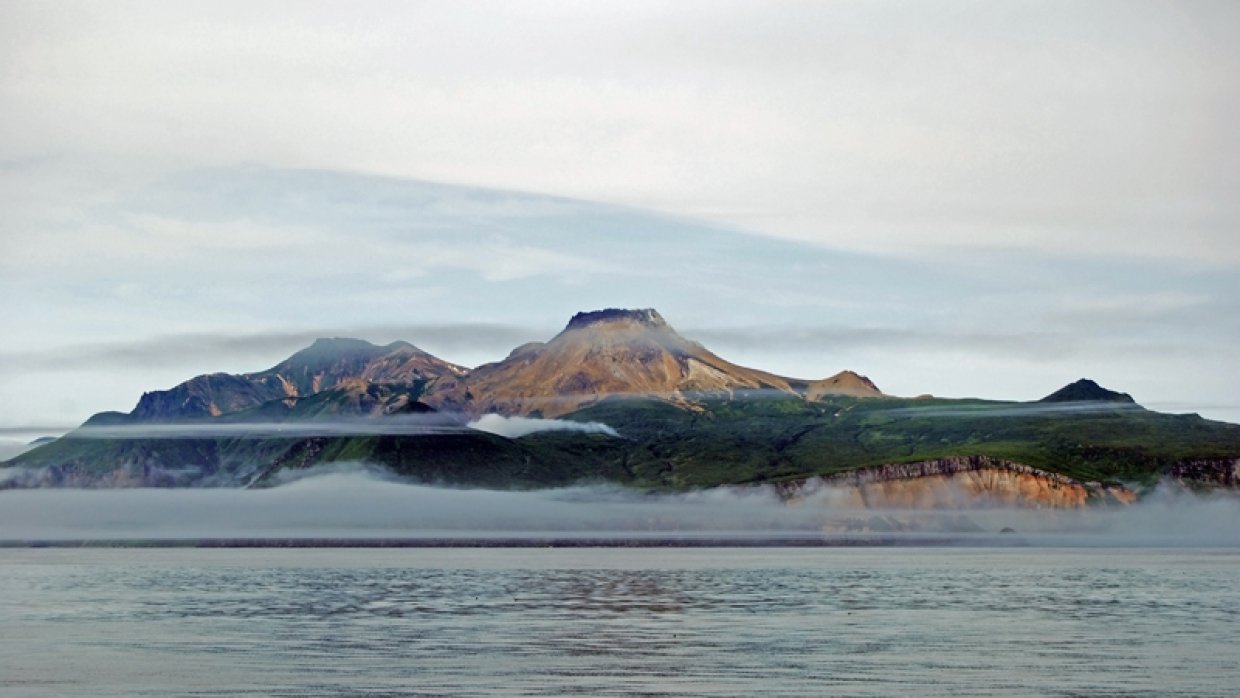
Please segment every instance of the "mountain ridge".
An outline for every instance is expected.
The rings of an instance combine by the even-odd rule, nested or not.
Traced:
[[[846,370],[816,381],[796,379],[734,364],[678,334],[656,310],[613,308],[576,314],[554,338],[516,346],[504,359],[470,369],[441,360],[404,341],[381,345],[347,338],[322,338],[263,372],[200,375],[169,390],[145,393],[132,413],[101,412],[66,436],[23,453],[0,467],[0,486],[234,486],[267,483],[282,470],[340,461],[377,463],[414,480],[466,486],[545,487],[600,480],[656,489],[790,483],[855,471],[933,475],[938,488],[971,478],[973,488],[1040,491],[1047,503],[1060,475],[1080,484],[1070,501],[1082,503],[1126,482],[1151,483],[1162,477],[1229,486],[1240,463],[1240,426],[1214,422],[1192,415],[1166,415],[1143,409],[1129,397],[1082,378],[1034,403],[884,395],[866,375]],[[541,420],[559,430],[509,437],[471,427],[471,420],[488,413]],[[909,465],[988,457],[1054,475],[1007,474]],[[434,429],[417,427],[432,418]]]
[[[1046,403],[1099,402],[1136,403],[1132,396],[1126,393],[1114,391],[1104,388],[1094,381],[1087,378],[1081,378],[1042,398],[1039,402]]]
[[[322,337],[266,370],[241,374],[217,373],[199,375],[168,389],[144,393],[129,417],[142,422],[213,418],[253,409],[273,400],[297,400],[340,387],[364,391],[373,384],[406,386],[429,406],[477,415],[492,411],[508,415],[556,416],[613,395],[661,397],[681,406],[690,406],[696,394],[735,395],[739,392],[768,390],[817,400],[829,395],[884,396],[872,381],[850,370],[816,381],[785,377],[729,362],[676,332],[657,310],[609,308],[575,313],[559,334],[547,341],[533,341],[515,347],[506,358],[470,369],[444,360],[402,340],[379,346],[358,338]]]

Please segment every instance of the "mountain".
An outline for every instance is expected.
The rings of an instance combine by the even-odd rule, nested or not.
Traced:
[[[398,411],[417,399],[438,409],[475,415],[496,412],[507,415],[557,416],[611,396],[656,396],[682,406],[692,405],[693,397],[771,391],[816,400],[828,395],[882,396],[871,380],[848,370],[817,382],[788,378],[731,363],[678,334],[655,309],[628,310],[610,309],[575,314],[563,331],[547,342],[532,342],[516,348],[506,359],[471,370],[445,361],[402,341],[380,346],[358,339],[322,338],[266,371],[243,374],[216,373],[198,376],[167,390],[144,393],[129,417],[144,422],[204,419],[233,415],[262,407],[265,413],[295,411],[296,402],[334,391],[347,391],[329,403],[345,414],[365,414]],[[389,395],[376,403],[374,392],[381,385]],[[286,411],[270,406],[282,400]]]
[[[146,393],[131,413],[101,412],[76,431],[22,454],[0,467],[0,486],[236,486],[269,483],[283,470],[341,461],[367,461],[418,481],[488,487],[547,487],[594,480],[668,490],[765,482],[792,494],[825,477],[864,502],[954,507],[962,491],[1002,505],[1080,506],[1089,501],[1130,501],[1133,491],[1168,477],[1198,486],[1235,486],[1240,468],[1240,426],[1144,410],[1129,396],[1082,379],[1034,403],[887,396],[869,379],[851,370],[808,382],[734,364],[677,333],[654,309],[579,312],[553,339],[521,345],[501,361],[466,370],[402,342],[381,346],[354,339],[321,339],[264,372],[202,375],[165,391]],[[489,413],[505,415],[523,427],[519,439],[486,432],[470,420]],[[1047,405],[1091,402],[1102,409],[1074,405],[1048,410]]]
[[[828,396],[839,395],[858,397],[882,397],[883,393],[878,388],[868,377],[860,375],[852,371],[843,371],[835,375],[818,381],[812,381],[807,384],[804,394],[807,400],[820,400]]]
[[[168,421],[222,416],[253,408],[275,400],[294,401],[340,387],[347,387],[364,392],[367,386],[374,384],[412,386],[425,385],[440,379],[452,379],[467,373],[465,369],[437,358],[406,342],[395,342],[382,347],[357,339],[323,338],[266,371],[236,375],[220,373],[198,376],[171,389],[144,393],[130,416],[139,421]]]
[[[609,309],[579,313],[571,318],[564,330],[546,343],[530,343],[517,348],[503,361],[478,367],[469,373],[450,398],[438,402],[457,406],[474,415],[490,412],[551,417],[569,413],[609,396],[654,396],[687,406],[695,395],[710,394],[730,397],[745,391],[769,391],[789,395],[799,395],[806,383],[733,364],[677,334],[655,309],[629,310]],[[438,399],[431,395],[428,400],[435,405]]]
[[[1038,401],[1043,403],[1072,402],[1110,402],[1135,404],[1135,400],[1130,395],[1105,389],[1090,379],[1082,378],[1058,390]]]

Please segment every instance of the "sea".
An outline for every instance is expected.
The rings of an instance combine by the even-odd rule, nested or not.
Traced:
[[[439,696],[1240,696],[1240,549],[1058,548],[922,546],[836,547],[581,547],[256,548],[118,547],[0,548],[0,695],[11,696]]]

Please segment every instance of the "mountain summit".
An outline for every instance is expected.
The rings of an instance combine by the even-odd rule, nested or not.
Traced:
[[[659,397],[675,403],[686,403],[693,395],[704,393],[731,396],[738,392],[767,390],[796,396],[805,389],[805,382],[733,364],[678,334],[655,309],[606,309],[575,314],[563,331],[546,343],[531,343],[518,348],[503,361],[474,368],[451,398],[471,413],[496,412],[550,416],[564,414],[611,395],[638,395]]]
[[[800,380],[734,364],[678,334],[656,309],[606,309],[576,313],[560,333],[547,342],[533,342],[517,347],[504,360],[470,369],[444,361],[403,340],[380,346],[360,339],[321,338],[265,371],[241,374],[217,373],[197,376],[172,388],[145,393],[125,419],[146,422],[211,419],[261,409],[270,417],[297,409],[323,414],[386,413],[400,408],[429,408],[478,416],[492,411],[507,415],[561,416],[612,395],[655,397],[688,408],[701,396],[730,398],[743,393],[766,392],[818,401],[832,396],[879,397],[883,395],[869,379],[848,370],[818,381]],[[283,403],[285,409],[268,409]]]
[[[593,324],[624,322],[629,322],[643,324],[653,328],[669,326],[657,310],[650,308],[636,310],[610,308],[596,311],[579,312],[572,317],[565,329],[569,330],[583,328]]]
[[[1064,402],[1084,402],[1091,401],[1104,402],[1135,403],[1134,399],[1128,394],[1109,390],[1101,386],[1092,380],[1083,378],[1065,386],[1038,401],[1045,403]]]
[[[357,339],[321,338],[266,371],[236,375],[221,373],[198,376],[170,389],[145,393],[131,414],[133,418],[144,421],[171,421],[221,416],[256,407],[272,401],[305,398],[333,389],[357,388],[375,384],[411,386],[441,379],[451,379],[466,373],[467,369],[439,359],[406,342],[396,342],[383,346]]]

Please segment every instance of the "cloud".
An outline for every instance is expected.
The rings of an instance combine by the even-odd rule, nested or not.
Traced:
[[[1044,257],[962,256],[932,264],[849,253],[744,234],[712,224],[581,201],[342,172],[252,166],[196,168],[125,177],[123,160],[96,171],[72,156],[46,163],[14,165],[0,189],[14,216],[0,232],[0,294],[22,301],[0,307],[6,342],[0,348],[1,420],[80,421],[94,411],[129,408],[143,391],[168,387],[199,373],[264,370],[319,336],[361,336],[381,343],[401,338],[456,364],[473,365],[501,359],[517,344],[549,338],[576,311],[610,306],[657,307],[684,335],[739,363],[798,377],[820,377],[847,367],[866,373],[891,393],[1034,398],[1065,379],[1087,374],[1151,399],[1218,403],[1236,388],[1224,379],[1240,338],[1236,275],[1159,263],[1049,261]],[[209,240],[218,225],[222,243]]]
[[[722,350],[802,352],[812,351],[841,353],[864,350],[903,354],[972,354],[1042,363],[1058,362],[1075,357],[1094,355],[1103,349],[1122,351],[1129,356],[1166,357],[1173,354],[1199,351],[1167,339],[1148,339],[1130,334],[1109,335],[1042,328],[1038,331],[978,331],[961,328],[854,326],[803,326],[756,326],[721,328],[689,328],[683,334],[708,346]]]
[[[903,525],[910,543],[927,534],[940,534],[965,543],[974,535],[992,536],[1005,526],[1017,529],[1013,543],[1055,545],[1240,545],[1240,499],[1226,495],[1197,496],[1173,489],[1160,490],[1133,507],[1066,511],[1000,509],[932,512],[842,509],[829,487],[819,487],[791,506],[768,487],[729,487],[675,494],[646,494],[618,487],[590,486],[523,492],[437,488],[399,483],[365,466],[338,465],[315,470],[278,487],[260,490],[210,489],[154,490],[0,490],[0,540],[236,538],[409,538],[442,536],[468,538],[535,537],[548,534],[630,539],[653,536],[708,535],[773,537],[789,534],[824,539],[830,530],[891,530]],[[0,477],[13,477],[17,474],[5,470]]]
[[[231,422],[219,420],[207,422],[167,423],[144,422],[123,424],[87,425],[77,427],[31,426],[0,428],[0,435],[11,433],[17,435],[61,433],[68,439],[155,439],[233,438],[252,439],[395,435],[410,436],[463,433],[474,430],[514,439],[531,434],[550,431],[562,431],[620,437],[614,429],[604,423],[503,416],[490,413],[468,423],[463,415],[441,412],[431,414],[391,415],[380,418],[328,419],[314,419],[266,422]]]
[[[144,423],[109,425],[85,425],[68,433],[62,438],[81,439],[175,439],[198,438],[301,438],[370,435],[391,435],[412,436],[457,433],[467,430],[458,417],[444,412],[424,415],[393,415],[375,419],[300,420],[280,422],[252,422],[230,423],[219,421],[195,423]]]
[[[18,440],[0,437],[0,462],[6,461],[34,448],[32,444],[27,441]]]
[[[81,343],[26,351],[0,353],[0,364],[10,370],[71,371],[117,368],[148,368],[155,366],[213,365],[217,370],[242,361],[263,360],[273,365],[321,337],[375,337],[377,342],[407,340],[419,347],[432,346],[439,350],[461,350],[485,347],[501,356],[514,347],[545,335],[546,330],[482,322],[461,322],[400,325],[379,325],[256,332],[252,333],[194,332],[156,335],[125,340]]]
[[[1108,257],[1118,255],[1233,267],[1240,259],[1229,235],[1236,222],[1233,114],[1237,60],[1230,38],[1237,11],[1226,2],[1182,6],[1140,2],[1076,6],[850,3],[800,4],[684,3],[583,8],[572,4],[492,6],[417,4],[292,13],[277,3],[230,5],[226,10],[142,4],[102,10],[33,3],[6,7],[0,30],[0,66],[5,66],[0,114],[8,140],[0,157],[30,160],[54,152],[141,152],[192,164],[245,161],[369,172],[550,192],[714,217],[769,234],[887,253],[984,247]],[[76,116],[91,113],[89,129]]]
[[[484,415],[468,424],[471,428],[512,439],[535,433],[550,431],[565,431],[605,435],[619,438],[619,433],[609,426],[599,422],[579,422],[555,419],[539,419],[523,417],[510,417],[492,413]]]

